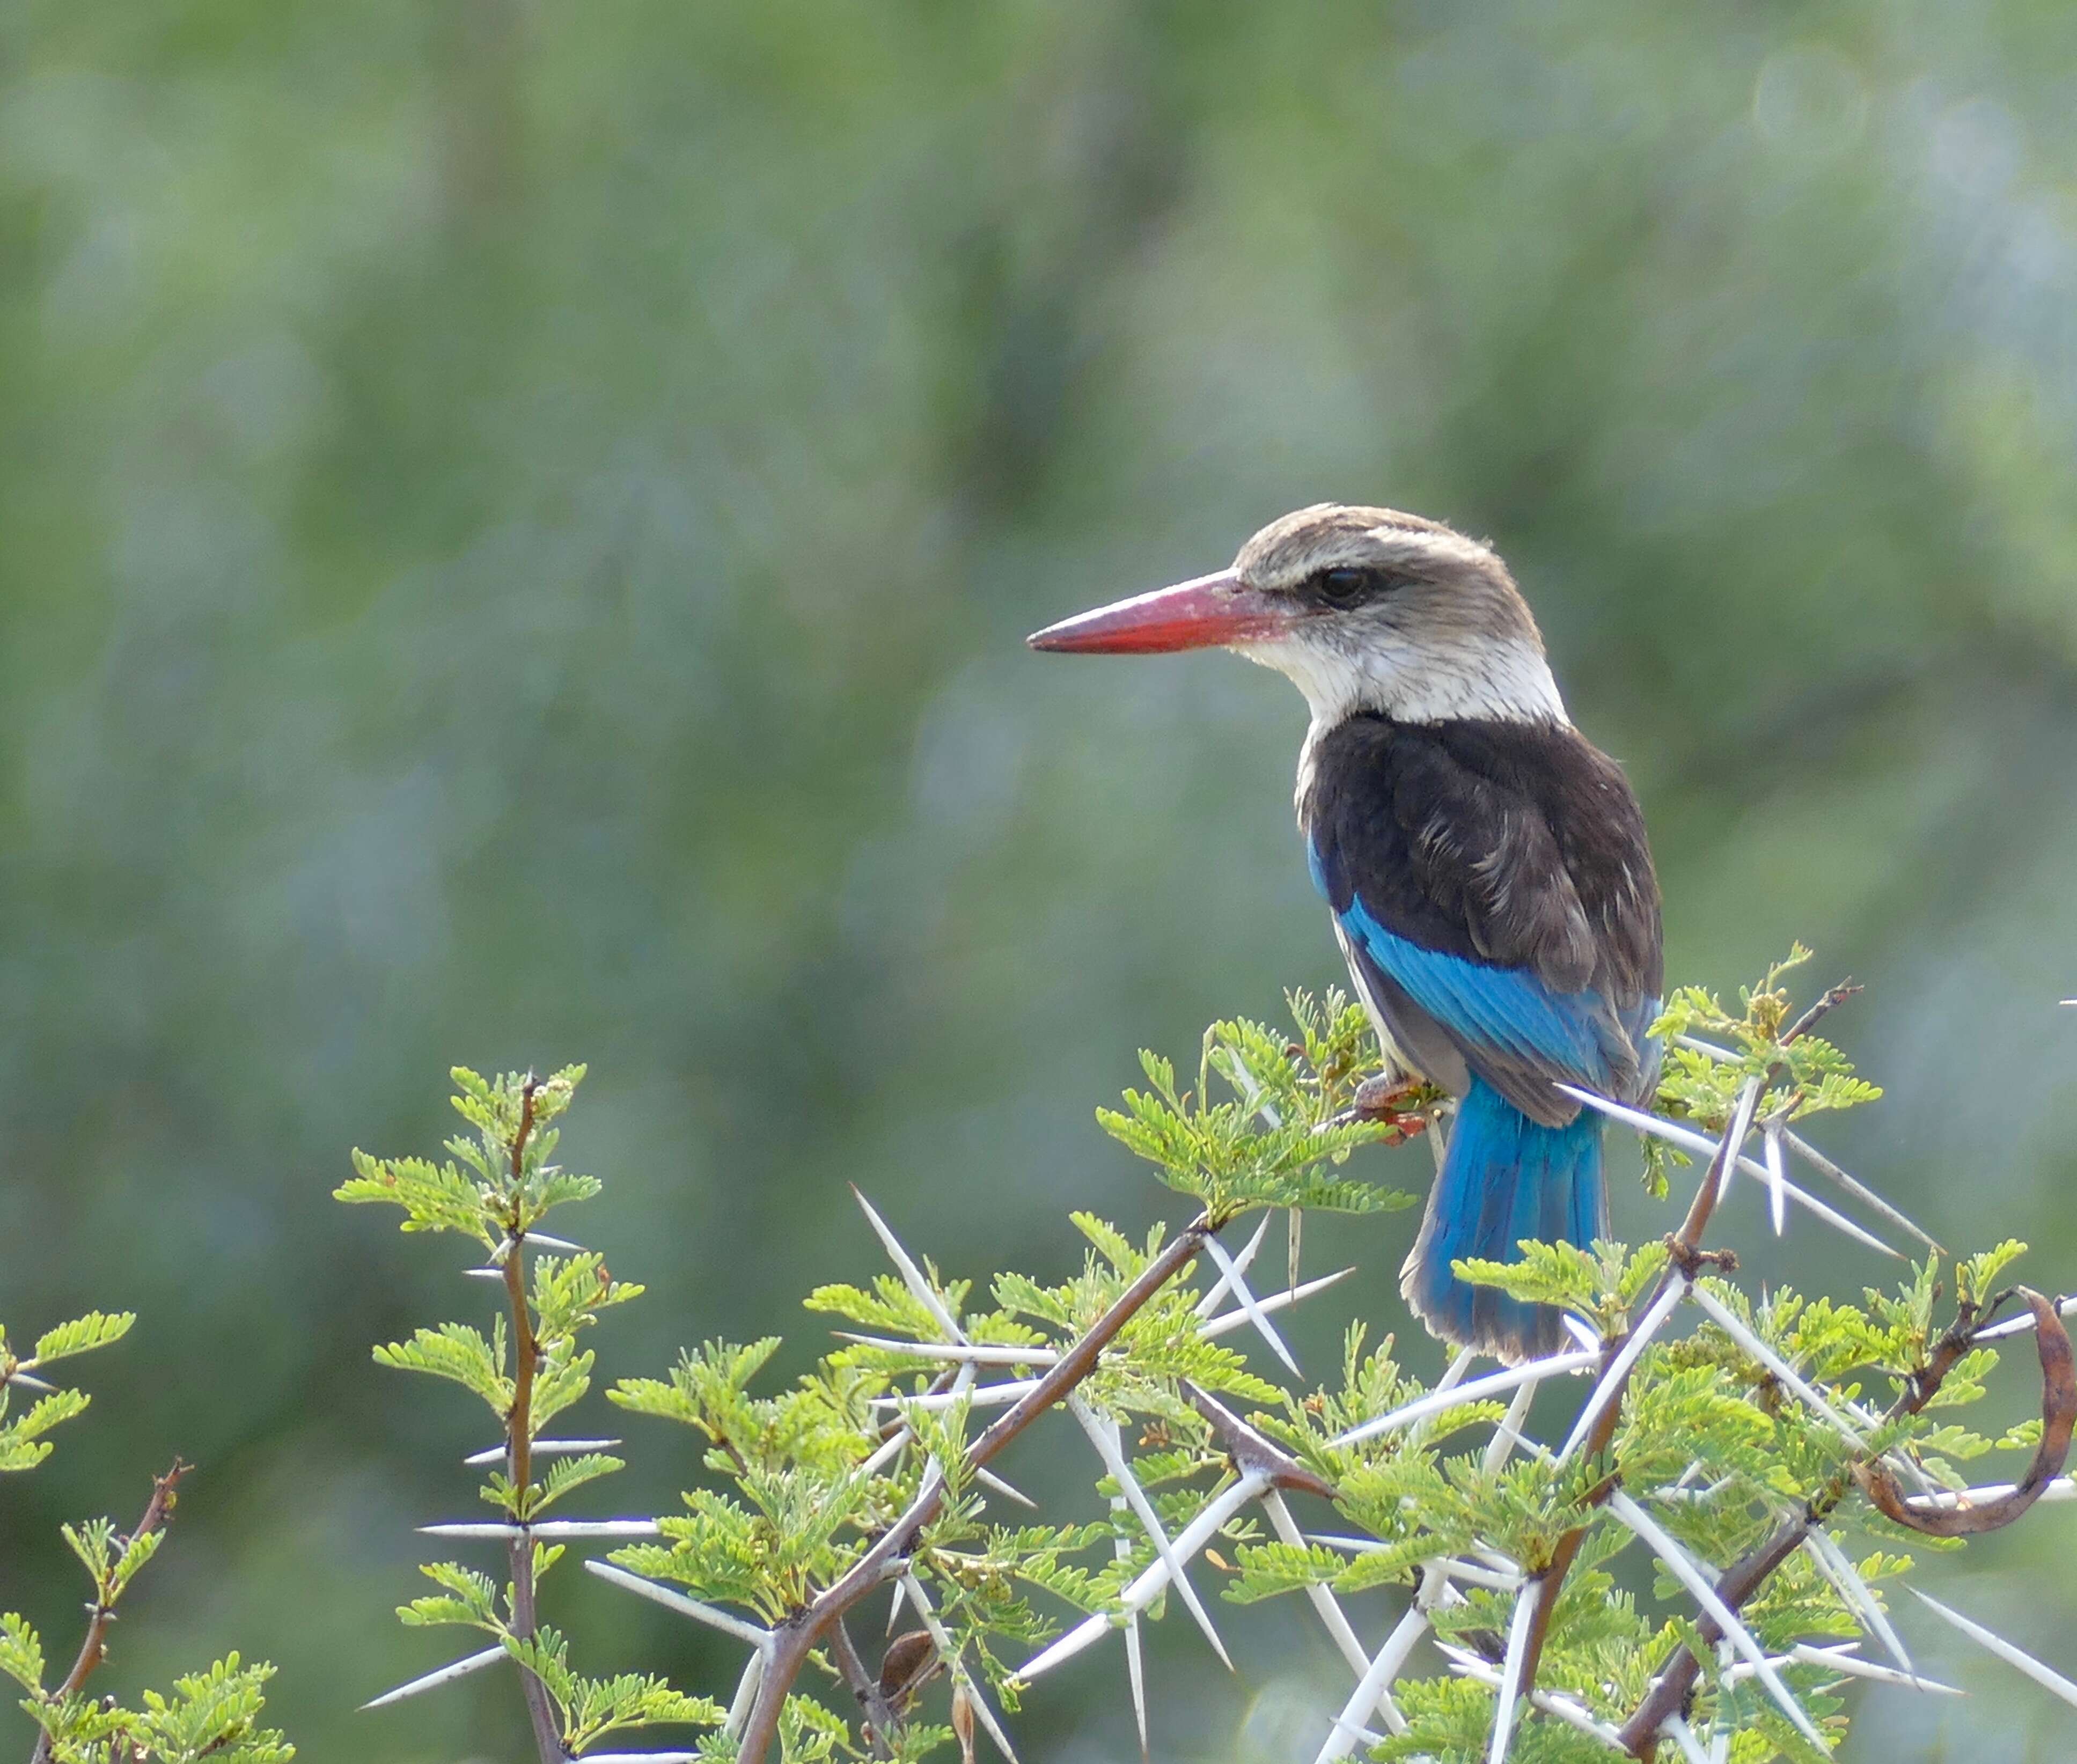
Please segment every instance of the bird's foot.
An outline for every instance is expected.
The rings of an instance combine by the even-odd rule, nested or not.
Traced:
[[[1350,1106],[1334,1117],[1334,1125],[1344,1125],[1365,1122],[1384,1122],[1393,1130],[1390,1143],[1401,1143],[1426,1130],[1432,1124],[1424,1105],[1431,1088],[1421,1080],[1380,1072],[1358,1084]]]

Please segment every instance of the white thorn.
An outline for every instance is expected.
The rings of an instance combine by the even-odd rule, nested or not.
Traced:
[[[980,1721],[1009,1764],[1019,1764],[1014,1749],[978,1685],[964,1667],[960,1654],[942,1625],[925,1591],[910,1569],[902,1575],[908,1593],[948,1671],[964,1691]]]
[[[0,1380],[0,1385],[9,1383],[16,1384],[33,1391],[48,1393],[56,1391],[57,1386],[34,1375],[18,1369],[4,1380]]]
[[[543,1248],[572,1254],[587,1253],[584,1246],[572,1242],[530,1229],[524,1235],[524,1242],[528,1247]]]
[[[872,1399],[872,1407],[902,1412],[914,1410],[932,1412],[948,1410],[964,1401],[974,1408],[1010,1405],[1038,1387],[1040,1379],[1032,1379],[981,1385],[964,1392],[947,1392]]]
[[[1560,1720],[1626,1757],[1630,1755],[1617,1730],[1595,1717],[1584,1705],[1567,1696],[1532,1689],[1526,1698],[1532,1707]],[[1456,1674],[1498,1688],[1501,1675],[1487,1661],[1459,1647],[1438,1642]]]
[[[964,1344],[967,1337],[943,1302],[924,1277],[921,1271],[861,1191],[853,1187],[855,1197],[914,1296],[925,1307],[953,1341]]]
[[[1747,1353],[1763,1364],[1790,1390],[1857,1448],[1866,1450],[1866,1439],[1792,1367],[1787,1359],[1738,1317],[1734,1312],[1698,1283],[1689,1292],[1696,1304]]]
[[[1438,1565],[1449,1579],[1510,1593],[1522,1585],[1525,1578],[1517,1566],[1504,1558],[1488,1558],[1505,1565],[1484,1567],[1454,1558],[1438,1558],[1430,1566]],[[1355,1555],[1380,1553],[1392,1546],[1375,1539],[1333,1533],[1304,1533],[1307,1541]]]
[[[1501,1677],[1487,1764],[1505,1764],[1513,1733],[1516,1704],[1518,1700],[1530,1628],[1538,1599],[1526,1587],[1517,1593],[1510,1625],[1508,1645]]]
[[[1440,1387],[1389,1412],[1355,1425],[1329,1442],[1337,1447],[1344,1447],[1444,1412],[1513,1391],[1522,1383],[1580,1371],[1598,1363],[1600,1354],[1583,1350],[1556,1355],[1505,1369],[1447,1389]]]
[[[1489,1475],[1497,1473],[1521,1438],[1521,1429],[1541,1379],[1532,1379],[1523,1383],[1517,1391],[1507,1412],[1488,1446],[1482,1463],[1482,1470]]]
[[[1454,1558],[1443,1558],[1442,1566],[1451,1579],[1505,1593],[1515,1593],[1525,1584],[1525,1577],[1516,1568],[1504,1569],[1482,1566]]]
[[[1704,1158],[1713,1158],[1720,1142],[1705,1135],[1575,1086],[1560,1083],[1555,1088],[1588,1107]],[[1783,1187],[1789,1199],[1842,1233],[1895,1259],[1907,1259],[1889,1245],[1785,1178]],[[1736,1165],[1765,1178],[1765,1167],[1753,1159],[1741,1155]],[[1724,1188],[1729,1187],[1728,1169]]]
[[[1857,1179],[1785,1126],[1781,1135],[1787,1147],[1818,1173],[1914,1237],[1938,1254],[1943,1249],[1938,1241],[1877,1192]]]
[[[1954,1627],[2067,1703],[2077,1707],[2077,1684],[2033,1658],[2021,1648],[1914,1587],[1910,1589],[1915,1596]]]
[[[1734,1063],[1742,1056],[1717,1045],[1688,1034],[1680,1034],[1671,1038],[1675,1044],[1703,1054],[1720,1063]]]
[[[1662,1724],[1660,1731],[1672,1738],[1688,1764],[1712,1764],[1711,1756],[1704,1751],[1692,1731],[1677,1715],[1669,1715]]]
[[[535,1440],[531,1447],[534,1457],[573,1454],[596,1451],[606,1451],[619,1446],[624,1442],[617,1437],[586,1440]],[[507,1454],[508,1446],[502,1444],[472,1454],[461,1460],[465,1467],[480,1467],[502,1462]]]
[[[1151,1741],[1147,1713],[1140,1620],[1136,1614],[1126,1620],[1126,1645],[1130,1689],[1132,1694],[1143,1760],[1151,1759]],[[1123,1560],[1130,1557],[1131,1546],[1122,1533],[1113,1537],[1113,1559]],[[1128,1512],[1128,1504],[1122,1491],[1109,1498],[1109,1505],[1114,1515]]]
[[[831,1332],[839,1340],[879,1350],[930,1360],[985,1365],[1051,1365],[1059,1357],[1054,1350],[1043,1346],[1025,1347],[955,1342],[915,1342],[841,1331]]]
[[[502,1522],[465,1522],[439,1524],[416,1528],[421,1534],[461,1539],[512,1539],[528,1536],[543,1540],[618,1537],[653,1537],[662,1534],[655,1520],[621,1519],[589,1521],[540,1521],[525,1526]]]
[[[1267,1234],[1272,1215],[1265,1209],[1256,1231],[1231,1263],[1232,1267],[1243,1271],[1251,1266]],[[1201,1317],[1210,1317],[1231,1287],[1232,1276],[1222,1269],[1218,1279],[1208,1290],[1196,1306],[1196,1314]]]
[[[583,1566],[594,1575],[745,1642],[763,1652],[772,1646],[771,1632],[718,1608],[633,1574],[611,1563],[597,1560],[587,1560]]]
[[[861,1480],[876,1474],[901,1452],[914,1439],[913,1431],[905,1423],[861,1462],[853,1475],[855,1479]]]
[[[1804,1547],[1822,1575],[1853,1611],[1867,1630],[1877,1637],[1907,1674],[1916,1673],[1912,1660],[1871,1590],[1838,1546],[1820,1525],[1813,1525],[1804,1538]]]
[[[360,1706],[364,1711],[390,1705],[474,1673],[509,1657],[502,1645],[484,1650],[409,1682]]]
[[[1113,1629],[1115,1618],[1142,1612],[1169,1583],[1169,1571],[1166,1562],[1157,1558],[1134,1579],[1122,1594],[1119,1612],[1099,1612],[1074,1627],[1016,1671],[1013,1678],[1023,1685],[1093,1645]],[[1272,1486],[1267,1471],[1249,1471],[1208,1504],[1172,1544],[1174,1559],[1186,1564],[1239,1509]]]
[[[1335,1730],[1347,1732],[1355,1741],[1374,1747],[1386,1744],[1389,1736],[1359,1724],[1346,1723],[1338,1716],[1332,1718]]]
[[[1821,1647],[1798,1643],[1784,1654],[1770,1657],[1775,1666],[1795,1664],[1813,1664],[1842,1675],[1863,1678],[1938,1695],[1961,1695],[1966,1694],[1954,1687],[1857,1658],[1849,1650],[1858,1643]],[[1722,1675],[1725,1683],[1739,1683],[1754,1675],[1751,1665],[1742,1662],[1725,1669]]]
[[[686,1751],[587,1753],[584,1754],[584,1764],[701,1764],[701,1754]]]
[[[1582,1446],[1609,1403],[1618,1399],[1630,1371],[1685,1295],[1688,1286],[1684,1276],[1674,1279],[1640,1320],[1596,1383],[1558,1455],[1556,1462],[1563,1465]]]
[[[1432,1388],[1436,1392],[1453,1389],[1463,1383],[1471,1366],[1480,1356],[1479,1350],[1467,1347],[1459,1350],[1452,1358],[1449,1365]]]
[[[1260,1300],[1257,1308],[1265,1313],[1281,1310],[1301,1300],[1332,1287],[1357,1271],[1350,1267]],[[1245,1310],[1238,1308],[1208,1319],[1201,1325],[1198,1333],[1205,1339],[1214,1338],[1242,1327],[1251,1320]]]
[[[1906,1504],[1912,1508],[1938,1510],[1951,1509],[1966,1502],[1973,1505],[2007,1498],[2016,1491],[2017,1485],[2009,1483],[1975,1486],[1961,1491],[1940,1490],[1921,1497],[1913,1497]],[[2042,1487],[2036,1500],[2036,1504],[2077,1500],[2077,1486],[2069,1476],[2058,1477]]]
[[[972,1473],[978,1482],[1007,1499],[1030,1510],[1038,1511],[1038,1504],[1006,1480],[984,1467],[972,1467]]]
[[[505,1277],[502,1267],[472,1267],[461,1271],[465,1277],[488,1279],[502,1282]]]
[[[1427,1613],[1417,1600],[1394,1627],[1343,1707],[1334,1728],[1317,1757],[1314,1764],[1334,1764],[1349,1755],[1363,1731],[1361,1723],[1366,1712],[1375,1706],[1386,1722],[1388,1733],[1404,1733],[1408,1724],[1390,1695],[1389,1687],[1428,1625]]]
[[[1850,1675],[1897,1685],[1926,1693],[1961,1697],[1967,1693],[1958,1687],[1921,1676],[1914,1670],[1900,1670],[1857,1658],[1839,1647],[1822,1647],[1799,1642],[1791,1650],[1792,1657],[1801,1662],[1824,1666]],[[1858,1643],[1845,1645],[1848,1649]]]
[[[1131,1509],[1153,1544],[1157,1556],[1167,1563],[1172,1584],[1221,1662],[1233,1671],[1233,1662],[1174,1551],[1158,1516],[1124,1457],[1117,1421],[1099,1415],[1078,1392],[1070,1392],[1066,1404],[1097,1451],[1107,1472],[1118,1483]]]
[[[2000,1339],[2033,1331],[2037,1325],[2029,1311],[2025,1314],[1975,1332],[1973,1340],[1978,1342]],[[2058,1299],[2056,1307],[2058,1316],[2066,1318],[2077,1317],[2077,1296]]]
[[[1739,1094],[1725,1134],[1713,1151],[1712,1159],[1722,1158],[1723,1166],[1718,1197],[1720,1201],[1729,1194],[1738,1165],[1743,1159],[1744,1148],[1763,1088],[1763,1077],[1756,1075],[1748,1080]]]
[[[1130,1685],[1143,1761],[1151,1759],[1151,1740],[1144,1669],[1143,1640],[1138,1617],[1135,1616],[1128,1621],[1125,1641]]]
[[[1784,1235],[1787,1201],[1786,1189],[1787,1176],[1784,1167],[1780,1122],[1771,1121],[1763,1130],[1763,1163],[1771,1191],[1771,1222],[1774,1234],[1778,1238]]]
[[[1821,1735],[1783,1683],[1754,1637],[1717,1594],[1709,1578],[1702,1573],[1684,1550],[1623,1491],[1617,1489],[1608,1496],[1607,1508],[1639,1537],[1696,1600],[1734,1647],[1755,1667],[1762,1683],[1797,1729],[1821,1752],[1827,1749]]]
[[[528,1529],[535,1537],[548,1539],[605,1537],[654,1537],[662,1535],[660,1526],[656,1520],[631,1518],[588,1521],[547,1521],[534,1522]]]
[[[1294,1375],[1303,1376],[1294,1358],[1255,1298],[1242,1271],[1215,1237],[1207,1236],[1203,1240],[1205,1247],[1231,1282],[1234,1296],[1266,1342]]]

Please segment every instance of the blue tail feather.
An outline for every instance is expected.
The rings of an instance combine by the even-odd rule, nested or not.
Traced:
[[[1456,1276],[1451,1265],[1459,1258],[1517,1262],[1522,1238],[1588,1245],[1606,1231],[1600,1117],[1585,1109],[1568,1125],[1551,1129],[1533,1121],[1476,1076],[1459,1105],[1444,1163],[1430,1196],[1421,1231],[1401,1276],[1401,1293],[1415,1312],[1442,1338],[1516,1362],[1556,1351],[1567,1344],[1559,1312],[1551,1308],[1524,1304],[1490,1288],[1473,1287]]]

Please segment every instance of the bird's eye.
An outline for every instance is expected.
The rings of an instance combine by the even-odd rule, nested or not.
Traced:
[[[1369,585],[1369,572],[1356,567],[1340,567],[1323,571],[1316,580],[1318,595],[1330,605],[1339,608],[1351,607],[1363,597]]]

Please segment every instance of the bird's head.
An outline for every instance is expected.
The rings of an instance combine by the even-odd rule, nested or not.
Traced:
[[[1488,547],[1434,521],[1379,508],[1321,504],[1283,516],[1248,539],[1228,569],[1093,610],[1042,630],[1027,640],[1034,649],[1082,653],[1150,653],[1222,646],[1288,675],[1305,695],[1317,727],[1367,710],[1414,723],[1469,718],[1562,722],[1567,720],[1534,618],[1500,557]]]

